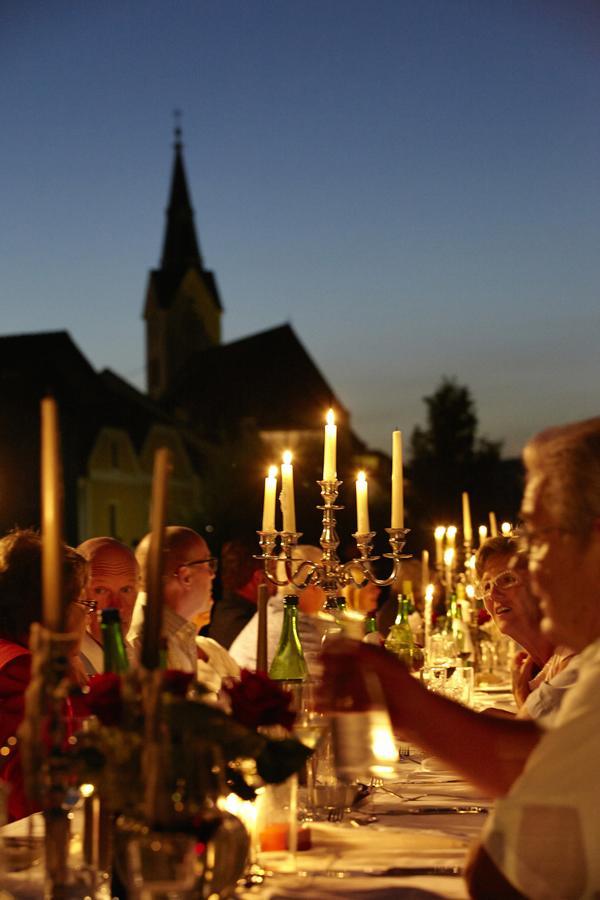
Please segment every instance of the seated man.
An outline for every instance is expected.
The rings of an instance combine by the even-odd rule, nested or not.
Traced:
[[[518,539],[506,535],[489,538],[477,552],[476,569],[485,606],[500,632],[516,641],[524,650],[516,655],[513,665],[513,689],[520,717],[533,718],[553,713],[558,709],[566,691],[575,683],[578,666],[570,664],[577,658],[571,649],[560,647],[555,648],[549,638],[541,632],[539,626],[541,615],[537,601],[531,591],[526,559],[519,551]]]
[[[258,586],[266,581],[260,561],[253,558],[256,549],[254,541],[238,538],[224,543],[221,553],[221,576],[222,596],[214,603],[207,634],[228,650],[234,640],[256,612]]]
[[[83,542],[76,550],[88,561],[89,573],[86,596],[90,604],[95,604],[98,614],[91,616],[82,645],[81,655],[86,671],[90,674],[103,671],[102,635],[99,615],[102,610],[111,607],[119,610],[123,634],[126,636],[130,626],[139,583],[139,567],[133,551],[121,542],[111,537],[96,537]]]
[[[359,661],[378,673],[393,722],[406,737],[442,759],[488,794],[500,798],[487,822],[481,844],[474,851],[468,874],[470,896],[478,900],[495,897],[560,898],[594,897],[600,895],[600,832],[596,813],[600,796],[600,705],[597,698],[600,692],[600,417],[540,433],[523,451],[527,478],[522,506],[524,551],[528,556],[532,589],[542,608],[541,630],[554,645],[567,645],[580,654],[578,678],[546,731],[530,720],[505,719],[474,712],[424,689],[391,654],[363,643],[350,643],[326,654],[325,684],[332,693],[353,674]]]
[[[198,613],[209,611],[212,603],[212,584],[216,570],[216,559],[211,556],[205,540],[192,529],[182,526],[167,526],[164,531],[163,549],[164,553],[163,583],[164,589],[163,634],[167,642],[167,667],[193,673],[212,692],[219,692],[222,677],[239,675],[239,668],[224,648],[211,639],[197,636],[197,629],[193,619]],[[127,637],[136,661],[140,660],[146,596],[145,592],[146,560],[151,538],[148,533],[136,548],[136,557],[140,568],[142,589],[136,601],[130,628]]]
[[[298,633],[310,675],[316,673],[324,628],[314,616],[322,607],[325,595],[321,589],[312,585],[302,590],[298,590],[287,583],[278,588],[276,595],[270,597],[267,606],[267,661],[269,668],[277,649],[284,619],[283,598],[289,593],[297,594],[299,598]],[[242,668],[256,670],[257,660],[258,616],[257,612],[233,642],[230,648],[231,655]],[[299,545],[294,548],[294,559],[319,562],[322,555],[321,549],[308,545]],[[286,581],[285,564],[279,560],[277,574],[278,581]]]

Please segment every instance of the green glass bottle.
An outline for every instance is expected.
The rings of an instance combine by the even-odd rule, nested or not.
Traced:
[[[120,674],[127,672],[129,668],[129,664],[122,631],[119,611],[115,608],[107,608],[101,611],[101,629],[103,645],[104,663],[104,673],[110,672]]]
[[[306,680],[308,672],[300,639],[298,633],[298,597],[294,595],[284,597],[284,616],[279,645],[269,670],[269,675],[273,680],[291,682],[302,682]]]
[[[371,610],[366,613],[364,621],[364,632],[365,636],[368,634],[377,633],[376,610]]]
[[[391,627],[385,642],[386,649],[401,659],[412,672],[422,668],[424,658],[422,649],[416,645],[408,619],[409,600],[405,594],[401,593],[398,596],[398,612],[394,623]]]

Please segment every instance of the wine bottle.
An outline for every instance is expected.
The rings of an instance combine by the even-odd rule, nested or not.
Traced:
[[[120,674],[127,672],[129,665],[121,625],[120,614],[117,609],[109,607],[101,611],[101,631],[103,644],[104,664],[104,673],[110,672]]]
[[[398,612],[394,623],[391,627],[385,642],[386,649],[393,653],[413,672],[423,667],[424,658],[423,651],[415,642],[408,616],[409,600],[405,594],[398,593]]]
[[[283,599],[284,609],[284,615],[279,645],[269,670],[269,675],[273,680],[298,683],[306,680],[308,672],[304,654],[298,632],[298,597],[294,595],[288,595]]]

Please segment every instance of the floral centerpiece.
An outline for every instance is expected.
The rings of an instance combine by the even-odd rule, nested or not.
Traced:
[[[92,677],[87,700],[92,718],[72,742],[70,754],[80,783],[91,783],[104,809],[116,819],[115,866],[122,881],[130,883],[132,862],[141,870],[167,869],[172,881],[185,869],[195,896],[202,897],[202,883],[208,884],[213,894],[220,883],[225,895],[243,871],[248,851],[248,837],[242,825],[218,804],[219,797],[233,792],[246,801],[254,798],[261,784],[279,784],[301,769],[312,751],[288,734],[295,718],[290,706],[292,696],[262,674],[243,671],[240,680],[225,689],[229,709],[205,701],[202,686],[192,681],[192,675],[178,671],[137,671],[123,675],[109,674]],[[271,727],[282,728],[281,737],[273,738]],[[172,865],[168,860],[179,853]]]

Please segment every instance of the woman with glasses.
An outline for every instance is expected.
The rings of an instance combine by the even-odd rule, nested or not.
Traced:
[[[572,649],[561,646],[556,647],[540,629],[541,614],[538,603],[531,591],[526,557],[520,552],[520,542],[515,537],[499,536],[488,539],[478,551],[476,563],[480,594],[486,608],[500,632],[514,640],[522,649],[513,660],[513,690],[520,717],[536,718],[553,713],[559,708],[565,692],[576,680],[577,666],[572,664],[576,657]]]

